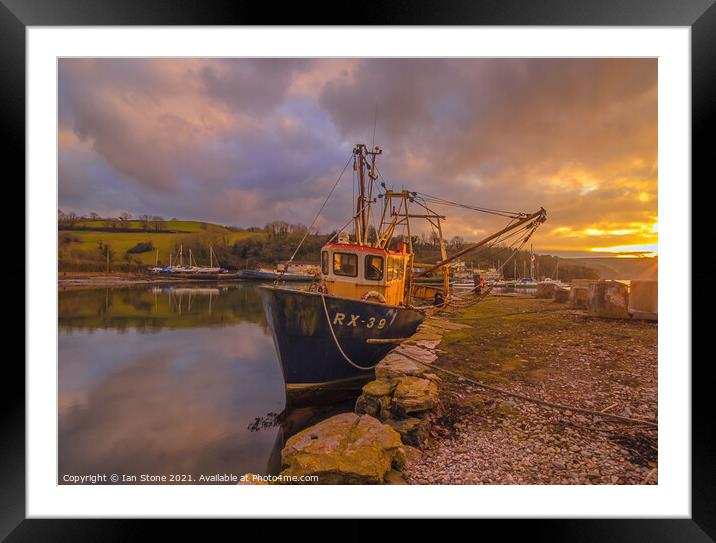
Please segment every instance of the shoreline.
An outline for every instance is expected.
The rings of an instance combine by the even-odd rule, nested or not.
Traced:
[[[596,318],[553,301],[520,296],[490,296],[477,305],[450,310],[449,321],[471,325],[467,329],[446,332],[436,351],[439,356],[434,364],[503,390],[569,406],[648,420],[657,420],[657,324],[631,320]],[[403,475],[410,484],[658,484],[658,431],[572,411],[551,408],[485,390],[462,379],[443,378],[440,389],[441,414],[437,417],[429,442],[418,459],[408,465]]]
[[[325,419],[287,440],[282,453],[285,474],[319,474],[329,483],[425,484],[566,484],[633,485],[658,484],[658,418],[657,355],[658,323],[648,321],[590,316],[586,310],[570,308],[566,303],[524,295],[490,295],[476,303],[465,302],[439,310],[426,321],[412,338],[399,346],[376,366],[376,379],[365,385],[352,413]],[[306,435],[318,441],[305,449]],[[326,446],[337,441],[341,446]]]
[[[127,272],[58,272],[58,290],[67,290],[89,288],[115,288],[156,284],[160,285],[173,284],[196,284],[213,283],[225,281],[240,282],[245,280],[236,278],[230,279],[193,279],[185,277],[172,278],[165,275],[157,275]]]

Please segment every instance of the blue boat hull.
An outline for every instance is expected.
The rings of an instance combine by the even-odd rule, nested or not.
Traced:
[[[374,378],[374,366],[394,347],[394,343],[367,343],[367,339],[395,339],[406,338],[412,335],[424,318],[423,314],[415,310],[373,302],[325,296],[326,311],[323,305],[322,296],[318,293],[266,286],[261,288],[262,300],[268,323],[272,332],[287,388],[349,386],[353,382],[366,380]],[[330,331],[329,323],[342,350],[353,363],[366,369],[359,369],[344,359]]]
[[[315,276],[307,274],[289,273],[270,272],[254,270],[242,270],[238,272],[239,277],[245,279],[249,279],[263,281],[272,281],[276,280],[283,281],[310,282],[314,280]]]

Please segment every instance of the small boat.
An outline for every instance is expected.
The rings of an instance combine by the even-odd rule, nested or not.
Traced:
[[[442,216],[428,207],[429,196],[416,192],[388,189],[384,181],[378,185],[376,159],[383,150],[359,144],[353,148],[352,159],[358,190],[354,216],[321,248],[320,273],[307,288],[290,288],[281,283],[287,279],[288,273],[260,273],[259,277],[269,279],[277,275],[275,284],[260,287],[263,305],[281,365],[287,390],[354,388],[374,377],[374,366],[395,346],[411,336],[430,311],[443,306],[449,295],[450,280],[447,264],[469,252],[489,243],[503,241],[511,231],[527,240],[546,217],[545,209],[530,214],[503,212],[510,221],[506,227],[477,243],[467,246],[448,258],[442,233]],[[440,236],[441,260],[435,264],[415,265],[410,222],[413,218],[426,219],[436,230]],[[370,229],[372,208],[380,199],[383,205],[373,218],[379,228]],[[437,274],[434,285],[418,283],[418,278]],[[353,224],[352,234],[344,229]],[[465,205],[440,200],[458,206]]]
[[[270,270],[241,270],[237,273],[239,277],[244,279],[264,281],[282,281],[305,282],[310,282],[315,279],[315,275],[292,272],[285,272]]]

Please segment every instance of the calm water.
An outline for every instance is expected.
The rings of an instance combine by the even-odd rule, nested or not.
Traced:
[[[66,483],[64,475],[123,474],[140,476],[182,474],[191,476],[191,482],[199,483],[199,475],[258,473],[274,473],[278,470],[282,431],[274,416],[283,410],[285,401],[282,376],[256,286],[243,284],[230,286],[100,289],[59,292],[59,484]]]

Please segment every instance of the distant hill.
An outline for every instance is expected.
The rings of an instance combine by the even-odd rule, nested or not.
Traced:
[[[562,262],[582,265],[597,270],[601,279],[646,280],[658,280],[658,257],[628,258],[604,257],[584,257],[582,258],[576,258],[560,259]]]
[[[222,264],[229,261],[230,248],[238,241],[253,237],[265,237],[264,232],[238,229],[200,221],[168,220],[155,221],[103,219],[93,220],[80,219],[70,223],[59,223],[59,270],[64,271],[103,271],[106,267],[106,259],[101,252],[100,243],[111,248],[112,254],[111,269],[132,271],[153,265],[158,260],[160,265],[168,265],[170,252],[176,255],[180,243],[184,249],[184,264],[188,263],[188,250],[192,249],[194,259],[201,265],[209,265],[209,245]]]

